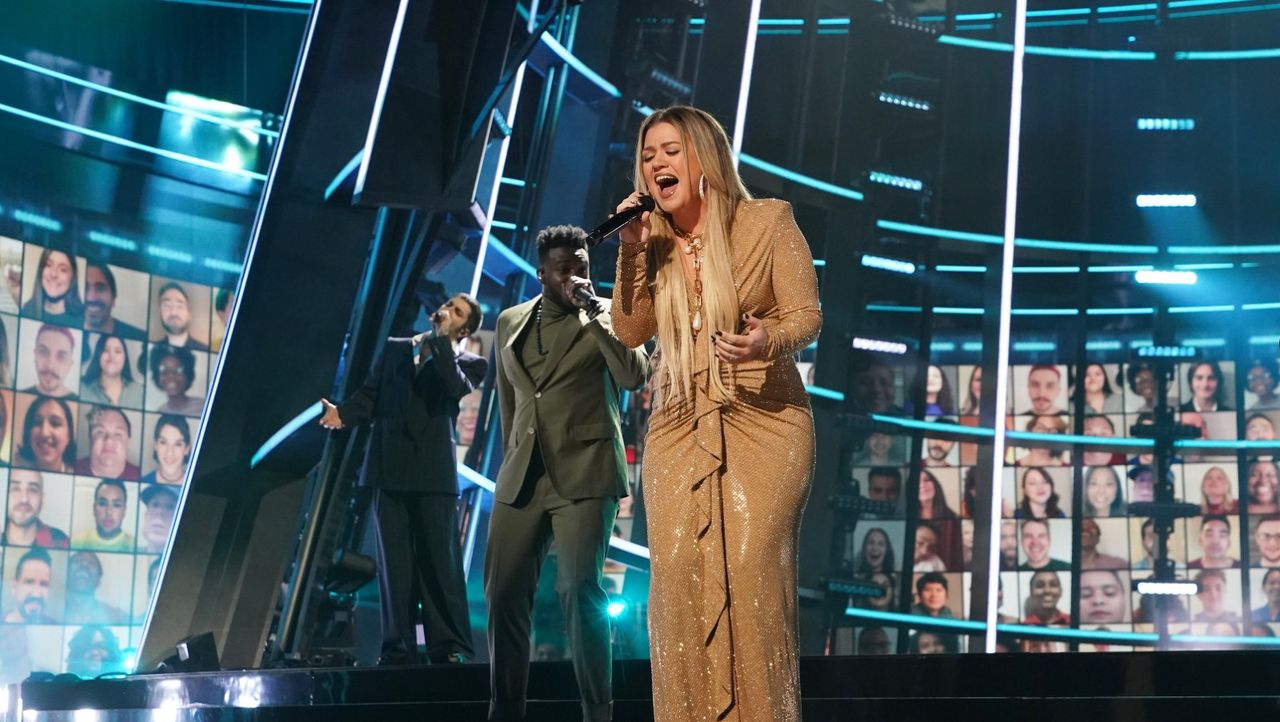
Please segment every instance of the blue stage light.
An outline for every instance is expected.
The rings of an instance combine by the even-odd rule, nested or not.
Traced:
[[[905,343],[864,337],[854,337],[852,344],[852,348],[859,350],[863,350],[881,353],[886,353],[898,355],[903,355],[907,353],[908,347]]]
[[[1152,344],[1138,347],[1135,354],[1140,358],[1181,358],[1183,359],[1194,358],[1198,352],[1196,348],[1189,346],[1159,346]]]
[[[871,182],[889,186],[918,192],[923,190],[924,184],[921,180],[878,171],[870,171],[868,178]]]
[[[1197,125],[1194,118],[1169,118],[1141,117],[1136,119],[1136,128],[1141,131],[1193,131]]]
[[[610,618],[617,618],[624,614],[628,606],[626,602],[617,599],[609,602],[606,609],[607,613]]]
[[[1136,206],[1142,208],[1169,207],[1196,207],[1198,198],[1193,194],[1138,194],[1135,199]]]
[[[134,240],[95,230],[88,233],[89,240],[95,243],[133,252],[138,251],[138,243]]]
[[[1195,271],[1185,270],[1144,270],[1135,272],[1134,278],[1137,283],[1155,285],[1195,285],[1198,279]]]
[[[928,101],[885,91],[878,92],[878,101],[888,104],[928,112],[932,107]]]
[[[41,228],[55,232],[61,232],[63,228],[62,223],[55,219],[22,209],[14,209],[11,214],[14,219],[21,223]]]
[[[912,262],[872,255],[863,255],[861,259],[861,265],[872,268],[908,275],[914,274],[916,270],[916,265]]]

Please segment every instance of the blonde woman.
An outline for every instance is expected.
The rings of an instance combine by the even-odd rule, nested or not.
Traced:
[[[635,192],[620,204],[619,211],[635,204],[640,193],[652,194],[658,206],[622,231],[611,314],[616,334],[627,346],[638,346],[657,335],[659,357],[654,365],[658,390],[646,440],[643,480],[648,515],[652,571],[650,610],[655,722],[718,720],[790,721],[800,719],[797,631],[797,539],[801,514],[808,496],[814,460],[813,421],[809,401],[792,356],[816,338],[821,323],[811,253],[785,201],[751,199],[736,171],[725,130],[707,113],[690,107],[672,107],[652,113],[641,126],[636,149]]]

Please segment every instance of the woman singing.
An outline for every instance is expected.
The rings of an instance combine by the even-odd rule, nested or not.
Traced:
[[[657,335],[656,371],[658,390],[647,436],[643,477],[652,564],[650,613],[655,721],[661,722],[717,720],[791,721],[800,719],[797,631],[797,542],[800,519],[809,491],[814,461],[813,421],[808,398],[791,356],[814,340],[821,325],[811,253],[785,201],[752,199],[737,174],[725,130],[708,113],[688,107],[673,107],[652,113],[641,126],[636,149],[635,192],[620,204],[619,211],[634,205],[642,192],[654,196],[658,208],[622,230],[612,314],[616,335],[633,348]]]

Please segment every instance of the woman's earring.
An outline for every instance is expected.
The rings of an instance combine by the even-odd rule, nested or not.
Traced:
[[[704,173],[700,178],[698,193],[700,199],[705,200],[706,194],[706,178]]]

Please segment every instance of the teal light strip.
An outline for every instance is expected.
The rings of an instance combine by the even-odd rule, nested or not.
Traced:
[[[0,54],[0,62],[80,86],[164,111],[182,115],[233,129],[247,129],[259,134],[275,138],[279,136],[279,132],[261,128],[260,124],[226,119],[126,92],[34,64],[6,55]]]
[[[1107,244],[1020,238],[1014,241],[1018,247],[1028,248],[1106,253],[1153,254],[1159,253],[1159,247],[1152,245],[1120,244]],[[919,235],[990,244],[994,245],[1001,243],[1000,237],[995,235],[936,228],[879,219],[876,226],[881,229]]]
[[[1064,308],[1026,308],[1022,309],[1012,309],[1011,314],[1017,316],[1075,316],[1079,315],[1078,309]]]
[[[1263,255],[1280,253],[1280,244],[1262,244],[1258,245],[1198,246],[1170,246],[1167,251],[1172,255],[1245,255],[1256,254]]]
[[[1192,450],[1280,450],[1280,440],[1177,440],[1174,448]]]
[[[848,199],[856,201],[861,201],[865,198],[861,192],[797,173],[745,153],[741,153],[739,157],[741,163],[793,182]]]
[[[1012,268],[1015,274],[1068,274],[1079,273],[1082,269],[1078,266],[1028,266],[1016,267]]]
[[[922,307],[918,306],[902,306],[883,304],[868,304],[865,310],[870,311],[897,313],[919,313],[923,311]]]
[[[934,314],[947,315],[983,315],[984,309],[977,307],[961,307],[937,306],[932,309]]]
[[[491,223],[491,227],[505,230],[515,230],[517,227],[515,223],[504,221],[493,220]]]
[[[1090,21],[1086,19],[1067,19],[1069,20],[1046,21],[1026,22],[1027,28],[1054,27],[1077,26],[1087,25]]]
[[[266,181],[266,175],[241,168],[230,167],[216,162],[144,144],[34,113],[5,104],[0,103],[0,111],[9,113],[66,131],[76,133],[124,147],[152,154],[179,162],[229,174],[261,181]]]
[[[321,402],[317,401],[309,406],[269,437],[252,456],[249,464],[251,469],[256,467],[265,457],[281,443],[299,429],[322,415],[323,411],[323,406]]]
[[[556,40],[549,33],[544,33],[540,39],[545,45],[563,61],[589,81],[596,85],[614,98],[622,98],[621,92],[615,86],[586,65]]]
[[[1265,335],[1261,336],[1250,336],[1248,343],[1251,345],[1255,345],[1276,346],[1280,341],[1280,335]]]
[[[851,19],[846,17],[834,17],[832,18],[822,18],[818,19],[817,24],[820,26],[832,26],[836,25],[847,26],[851,25]]]
[[[1280,309],[1280,302],[1267,302],[1263,303],[1254,303],[1242,304],[1239,308],[1243,311],[1268,310]]]
[[[1172,267],[1176,270],[1188,270],[1192,271],[1207,270],[1218,270],[1231,269],[1235,268],[1235,264],[1227,262],[1219,263],[1202,263],[1176,264]]]
[[[1225,304],[1219,305],[1181,306],[1172,306],[1168,309],[1170,313],[1174,314],[1195,313],[1222,312],[1227,312],[1236,310],[1235,305]]]
[[[941,264],[932,269],[938,272],[973,273],[986,273],[986,266],[968,265],[953,265]]]
[[[1091,351],[1118,350],[1122,349],[1122,345],[1120,341],[1116,340],[1096,340],[1086,342],[1086,350]]]
[[[1168,8],[1172,9],[1188,7],[1197,7],[1221,5],[1234,4],[1239,3],[1252,2],[1255,0],[1170,0],[1167,4]]]
[[[335,193],[342,183],[349,175],[357,170],[363,160],[364,150],[362,147],[355,154],[336,175],[326,188],[324,194],[324,199],[327,200]]]
[[[995,235],[936,228],[885,220],[877,220],[877,227],[886,230],[933,237],[975,242],[997,245],[1002,243],[1000,237]]]
[[[1098,14],[1145,11],[1156,11],[1158,6],[1154,3],[1144,3],[1142,4],[1100,6],[1096,9]]]
[[[983,346],[981,342],[975,342],[972,341],[968,342],[962,342],[962,350],[970,352],[978,352],[982,350]]]
[[[763,27],[778,26],[804,26],[806,21],[802,18],[760,18],[758,21],[759,26]]]
[[[1056,350],[1056,343],[1051,341],[1017,341],[1013,343],[1013,350],[1020,352],[1050,352]]]
[[[1168,14],[1170,18],[1183,18],[1213,16],[1247,13],[1270,11],[1280,9],[1280,4],[1270,4],[1245,7],[1241,7],[1214,9],[1195,11],[1172,12]],[[1174,3],[1170,3],[1171,8]]]
[[[827,262],[823,259],[813,259],[812,262],[815,267],[825,267]]]
[[[1280,48],[1216,51],[1180,51],[1174,53],[1174,60],[1203,61],[1215,61],[1261,59],[1280,58]]]
[[[1181,343],[1185,344],[1183,345],[1204,348],[1226,347],[1226,339],[1220,338],[1193,338],[1191,339],[1186,339]]]
[[[811,395],[842,402],[846,399],[843,393],[832,389],[818,386],[806,385],[806,391]]]
[[[204,258],[201,265],[207,268],[239,275],[243,274],[243,265],[222,259],[208,258]]]
[[[1040,17],[1053,17],[1074,16],[1087,15],[1091,14],[1091,9],[1087,7],[1039,10],[1028,10],[1026,14],[1027,18]]]
[[[186,252],[159,246],[149,245],[146,249],[147,255],[183,263],[194,263],[194,256]]]
[[[934,422],[888,416],[873,413],[868,416],[874,421],[899,427],[932,432],[942,432],[984,438],[993,438],[994,430],[988,428],[974,427],[944,422]]]
[[[1148,265],[1100,265],[1098,266],[1089,266],[1087,270],[1092,273],[1129,273],[1146,270],[1154,270],[1154,266]]]
[[[505,244],[490,234],[488,242],[488,247],[495,250],[517,268],[533,278],[537,279],[537,273],[534,267],[526,260],[517,254]]]
[[[1147,51],[1103,50],[1027,45],[1026,50],[1027,55],[1102,60],[1147,61],[1155,61],[1156,53]],[[1012,44],[1007,43],[966,38],[943,34],[938,36],[938,43],[999,52],[1012,52]]]
[[[1109,308],[1091,308],[1086,310],[1086,315],[1097,315],[1101,316],[1112,315],[1152,315],[1155,311],[1153,307]]]
[[[1120,17],[1100,18],[1096,21],[1100,24],[1115,24],[1133,22],[1150,22],[1156,19],[1156,15],[1141,15],[1139,16],[1130,16]]]
[[[134,252],[138,251],[138,243],[134,240],[107,233],[94,230],[88,233],[89,240],[95,243],[112,247],[127,251]]]
[[[267,5],[226,0],[162,0],[167,2],[194,5],[215,7],[240,11],[250,10],[255,11],[298,14],[308,14],[310,9],[301,5],[294,7],[283,6],[279,7],[274,7]],[[293,2],[293,0],[279,0],[283,2]],[[311,5],[310,0],[307,0],[306,5]]]
[[[52,218],[19,208],[14,208],[11,213],[11,216],[20,223],[37,227],[54,232],[61,232],[63,229],[63,224],[59,221]]]
[[[526,187],[526,181],[522,179],[503,177],[499,180],[502,185],[508,185],[516,187]]]

